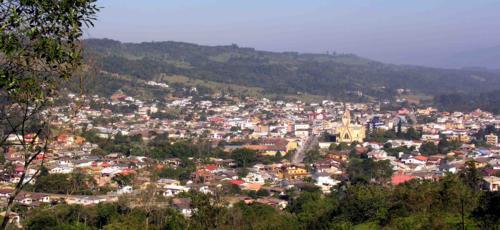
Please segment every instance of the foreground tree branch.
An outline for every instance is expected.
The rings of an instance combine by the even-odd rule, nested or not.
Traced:
[[[80,40],[84,26],[91,27],[95,19],[95,15],[98,11],[95,0],[34,0],[30,1],[12,0],[0,0],[0,109],[0,146],[6,153],[9,148],[21,152],[24,158],[23,171],[18,182],[8,200],[5,215],[0,229],[5,229],[9,222],[9,215],[17,195],[21,193],[25,185],[33,180],[40,174],[40,166],[43,166],[45,155],[41,160],[39,165],[35,165],[39,156],[47,153],[51,135],[49,130],[51,101],[58,96],[62,81],[69,79],[75,71],[82,63]],[[36,169],[34,173],[29,175],[32,169]]]

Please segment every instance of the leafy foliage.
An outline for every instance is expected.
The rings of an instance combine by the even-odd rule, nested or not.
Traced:
[[[347,172],[354,183],[368,183],[373,180],[379,182],[386,182],[392,176],[393,172],[392,167],[388,160],[382,161],[375,161],[371,158],[367,159],[360,159],[354,158],[350,160],[350,161],[347,167]]]
[[[78,43],[79,39],[82,35],[82,23],[88,26],[93,26],[94,16],[98,10],[94,0],[62,1],[31,1],[5,0],[0,2],[0,29],[0,53],[2,57],[0,61],[0,88],[11,93],[17,93],[29,91],[38,96],[50,95],[53,85],[47,83],[54,83],[55,78],[68,78],[81,63],[81,50]]]
[[[230,207],[224,205],[224,201],[218,195],[214,196],[193,192],[180,195],[191,200],[191,208],[195,210],[192,217],[187,219],[183,217],[175,209],[155,207],[150,210],[141,207],[131,208],[122,203],[102,204],[94,206],[60,205],[50,208],[39,207],[29,211],[25,223],[29,229],[46,229],[47,224],[57,229],[63,226],[81,229],[141,229],[146,227],[152,229],[346,229],[359,228],[380,229],[456,229],[464,227],[468,229],[488,229],[499,224],[498,208],[500,192],[483,192],[469,183],[475,172],[474,167],[458,175],[452,174],[447,175],[440,181],[424,181],[414,180],[392,187],[373,183],[367,184],[341,185],[329,195],[323,195],[318,190],[302,191],[299,196],[291,194],[290,205],[283,212],[267,205],[238,203]],[[263,192],[255,193],[255,198]]]
[[[469,94],[459,93],[455,93],[443,94],[436,97],[435,101],[439,108],[443,109],[461,111],[471,111],[478,108],[498,114],[500,111],[500,90],[486,91],[488,92],[481,91],[478,93]]]

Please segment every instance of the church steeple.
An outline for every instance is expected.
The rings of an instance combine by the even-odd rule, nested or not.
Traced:
[[[349,126],[351,122],[350,111],[346,108],[343,114],[342,119],[342,124],[346,127],[348,127]]]

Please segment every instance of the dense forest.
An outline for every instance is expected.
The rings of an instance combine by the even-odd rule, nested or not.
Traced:
[[[178,75],[201,80],[261,88],[266,93],[290,94],[305,93],[341,99],[352,99],[361,92],[366,98],[389,99],[397,95],[397,89],[403,88],[409,89],[416,94],[423,94],[433,96],[456,94],[467,96],[490,92],[500,87],[500,73],[478,69],[444,69],[386,64],[359,57],[351,54],[305,54],[293,52],[274,52],[258,51],[251,48],[241,48],[236,45],[226,46],[206,46],[177,42],[159,42],[125,43],[107,39],[90,39],[84,41],[87,62],[99,70],[94,75],[116,74],[135,78],[131,83],[137,84],[137,80],[162,80],[162,76],[171,76]],[[114,76],[114,81],[105,81],[94,79],[100,83],[92,85],[103,85],[104,90],[121,88],[125,79]],[[482,104],[495,105],[496,100],[492,102],[487,101]],[[440,99],[442,106],[449,106]]]
[[[500,113],[500,90],[494,90],[496,91],[485,92],[481,92],[473,94],[453,93],[440,95],[434,99],[436,103],[440,108],[451,110],[464,111],[470,111],[479,108],[485,110],[490,111],[496,114]]]

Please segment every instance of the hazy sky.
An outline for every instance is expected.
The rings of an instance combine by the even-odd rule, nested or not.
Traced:
[[[225,45],[235,43],[241,46],[273,51],[293,51],[323,53],[330,51],[353,53],[385,62],[430,65],[438,65],[438,60],[459,52],[500,45],[500,0],[140,0],[99,0],[101,8],[95,28],[86,31],[86,37],[99,38],[105,37],[130,42],[153,41],[182,41],[210,45]]]

